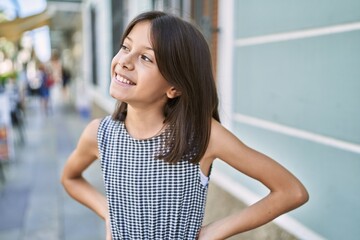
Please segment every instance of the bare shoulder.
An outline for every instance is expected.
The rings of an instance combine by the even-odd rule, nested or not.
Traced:
[[[98,155],[98,149],[97,138],[98,130],[101,120],[102,119],[94,119],[86,126],[81,135],[77,146],[77,151],[83,152],[84,151],[88,151],[93,154]]]
[[[93,162],[98,159],[99,155],[97,140],[97,133],[100,123],[100,119],[95,119],[90,122],[85,128],[82,133],[79,139],[76,147],[70,155],[64,167],[63,175],[63,179],[70,178],[75,178],[80,177],[83,171]]]
[[[213,119],[212,122],[210,139],[209,146],[209,150],[214,158],[219,158],[225,161],[234,156],[230,156],[230,154],[237,155],[242,154],[250,150],[239,138],[219,122]]]
[[[219,150],[223,149],[223,145],[224,146],[236,140],[236,137],[221,124],[221,123],[214,119],[212,119],[211,127],[211,131],[209,143],[207,151],[209,156],[210,155],[214,158],[218,158],[219,156]]]
[[[221,124],[221,123],[214,119],[212,119],[211,128],[211,137],[217,138],[215,137],[220,134],[224,134],[229,131]]]
[[[98,130],[101,120],[102,119],[93,119],[92,121],[88,123],[88,124],[85,128],[82,135],[87,138],[94,139],[94,138],[96,139],[97,138],[97,134]]]
[[[214,119],[213,118],[211,126],[211,130],[210,141],[217,144],[223,144],[228,142],[229,141],[233,141],[238,138],[225,127],[219,122]]]

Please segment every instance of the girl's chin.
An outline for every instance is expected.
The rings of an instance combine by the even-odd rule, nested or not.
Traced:
[[[113,92],[110,88],[110,96],[115,99],[121,101],[123,101],[124,100],[122,96],[118,92],[114,91]]]

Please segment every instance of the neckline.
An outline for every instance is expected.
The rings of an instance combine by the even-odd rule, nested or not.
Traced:
[[[165,124],[154,136],[153,136],[146,138],[141,139],[135,138],[129,133],[127,129],[124,121],[121,121],[121,124],[124,131],[127,137],[132,140],[138,142],[142,142],[154,140],[162,136],[168,128]]]

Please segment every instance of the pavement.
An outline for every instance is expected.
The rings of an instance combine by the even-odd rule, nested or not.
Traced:
[[[52,111],[47,115],[42,111],[39,99],[31,98],[27,101],[25,124],[25,144],[20,144],[15,138],[14,151],[14,158],[3,165],[5,180],[0,186],[0,240],[7,240],[93,240],[105,239],[105,224],[97,215],[68,196],[60,183],[60,177],[62,169],[67,158],[76,145],[78,139],[82,131],[90,119],[82,117],[71,104],[57,102],[52,104]],[[99,163],[97,161],[84,173],[85,177],[101,191],[104,191]]]

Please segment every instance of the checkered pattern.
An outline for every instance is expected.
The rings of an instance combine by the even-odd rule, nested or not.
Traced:
[[[155,158],[162,148],[167,132],[149,139],[139,140],[132,138],[128,133],[123,122],[112,120],[110,115],[101,121],[98,133],[98,141],[102,168],[110,214],[113,240],[124,239],[195,239],[202,223],[204,212],[207,191],[207,187],[202,184],[200,178],[199,164],[193,164],[189,162],[189,155],[176,164],[170,164]]]

